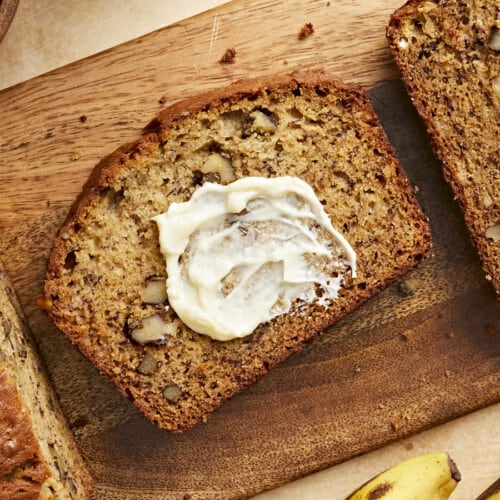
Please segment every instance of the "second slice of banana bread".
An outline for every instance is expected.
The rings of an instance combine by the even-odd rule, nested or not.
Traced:
[[[487,279],[491,281],[500,298],[500,5],[498,1],[482,0],[467,2],[456,0],[443,1],[411,0],[392,15],[387,31],[389,43],[407,89],[428,130],[445,175],[462,210],[469,232],[482,260]]]

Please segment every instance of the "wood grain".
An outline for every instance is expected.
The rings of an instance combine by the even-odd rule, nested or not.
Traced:
[[[332,70],[346,81],[370,86],[397,74],[383,35],[387,19],[397,2],[344,0],[335,2],[292,0],[276,1],[254,0],[249,2],[237,1],[103,53],[19,85],[0,94],[0,108],[8,113],[2,118],[6,126],[0,137],[0,182],[10,184],[23,180],[16,190],[7,189],[0,202],[0,225],[11,225],[28,215],[45,213],[49,200],[53,208],[65,207],[73,200],[97,160],[123,143],[134,138],[149,119],[159,111],[162,96],[167,105],[184,97],[248,75],[260,75],[306,67],[324,67]],[[236,49],[236,64],[221,65],[218,61],[229,46]],[[298,33],[306,21],[315,24],[315,34],[305,40],[298,40]],[[84,124],[79,120],[80,116],[87,116]],[[65,188],[54,189],[55,183]]]
[[[384,39],[385,23],[400,1],[239,0],[0,93],[3,126],[0,132],[0,250],[46,360],[62,404],[96,483],[96,498],[226,498],[249,496],[500,400],[500,310],[468,238],[462,219],[430,150],[425,133],[399,82]],[[318,339],[314,344],[279,367],[247,391],[230,401],[205,423],[182,435],[172,435],[154,427],[73,349],[34,305],[41,292],[46,260],[57,229],[95,162],[120,144],[134,138],[161,106],[210,87],[221,86],[239,77],[291,70],[300,67],[325,67],[345,80],[365,86],[412,182],[419,186],[418,198],[430,218],[435,244],[435,256],[406,278],[414,292],[405,296],[398,285],[391,287]],[[228,46],[236,49],[236,63],[222,66],[218,61]],[[312,22],[316,33],[304,40],[298,40],[299,29],[307,22]]]

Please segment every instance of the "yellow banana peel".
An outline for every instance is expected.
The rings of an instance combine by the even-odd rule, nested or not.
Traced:
[[[446,452],[433,452],[419,455],[401,462],[373,478],[348,496],[345,500],[443,500],[448,499],[462,477],[455,464]]]

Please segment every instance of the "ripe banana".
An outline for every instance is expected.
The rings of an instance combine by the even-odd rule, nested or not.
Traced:
[[[363,485],[344,500],[441,500],[448,499],[462,477],[455,464],[446,452],[434,452],[416,456],[400,463],[380,474]]]
[[[476,500],[500,500],[500,478],[499,478],[484,491]]]

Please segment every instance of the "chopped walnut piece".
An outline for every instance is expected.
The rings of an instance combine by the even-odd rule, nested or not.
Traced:
[[[491,49],[495,51],[500,51],[500,29],[496,27],[494,27],[492,31],[491,35],[489,39],[488,46]]]
[[[224,183],[231,182],[234,178],[234,174],[233,169],[229,160],[217,153],[214,153],[209,156],[205,162],[201,167],[201,172],[204,174],[215,173],[219,174],[220,180]]]
[[[273,132],[276,130],[276,125],[269,116],[264,113],[257,110],[253,112],[250,115],[254,120],[252,128],[260,133]]]
[[[143,345],[149,343],[163,341],[166,335],[170,333],[169,325],[164,322],[158,314],[142,319],[142,327],[134,329],[131,333],[131,337],[137,342]]]
[[[487,238],[492,240],[495,242],[500,241],[500,224],[497,224],[497,225],[489,227],[485,232],[486,239]]]
[[[144,375],[151,375],[157,370],[158,366],[158,362],[156,358],[148,351],[147,351],[144,356],[137,368],[138,372]]]
[[[180,388],[175,384],[171,384],[167,386],[166,386],[164,390],[163,391],[163,396],[165,400],[175,403],[179,400],[182,394],[182,392]]]
[[[166,285],[164,279],[152,279],[146,284],[145,288],[140,291],[139,294],[143,302],[149,304],[159,304],[164,303],[167,299]]]

